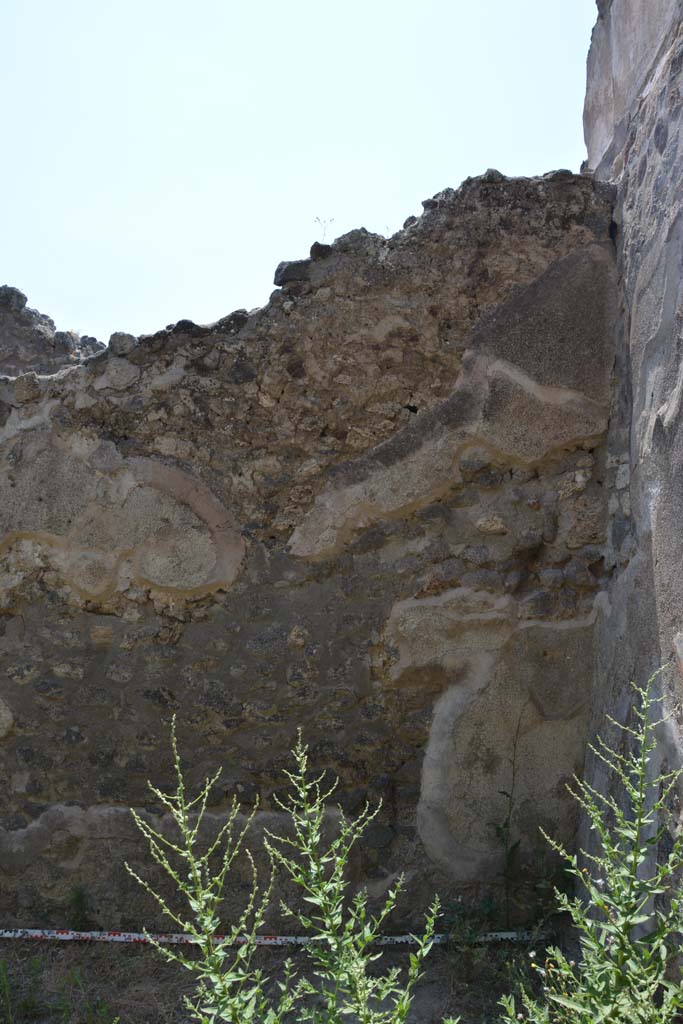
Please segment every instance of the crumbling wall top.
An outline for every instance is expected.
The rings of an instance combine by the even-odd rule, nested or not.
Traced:
[[[4,284],[0,289],[0,374],[15,376],[31,371],[41,374],[51,374],[65,366],[77,364],[90,355],[102,350],[105,346],[95,338],[83,337],[72,331],[58,331],[52,319],[27,306],[27,296],[16,288]]]

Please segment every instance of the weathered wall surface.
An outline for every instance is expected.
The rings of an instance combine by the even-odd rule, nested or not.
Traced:
[[[612,520],[616,528],[610,543],[615,568],[600,629],[598,690],[620,714],[629,703],[628,679],[643,681],[655,667],[676,658],[676,636],[683,627],[683,531],[680,524],[683,494],[683,363],[682,358],[683,290],[683,9],[680,3],[641,3],[636,0],[615,0],[599,18],[591,50],[585,122],[588,147],[600,175],[618,184],[617,219],[621,305],[617,367],[618,388],[610,440],[611,456],[623,465],[620,492],[611,499],[619,508]],[[668,738],[675,763],[681,762],[680,724],[673,724]],[[665,676],[665,687],[680,701],[680,676],[673,670]],[[620,93],[619,106],[612,111],[606,105],[612,86]],[[614,55],[622,55],[617,73]]]
[[[415,893],[492,881],[502,866],[491,823],[503,821],[515,761],[515,831],[530,856],[539,824],[568,839],[575,826],[563,783],[581,765],[592,690],[596,607],[612,572],[605,558],[609,496],[622,469],[605,451],[614,355],[614,278],[610,190],[567,172],[513,181],[491,172],[425,202],[425,214],[389,240],[358,230],[312,252],[312,259],[279,267],[272,301],[261,311],[239,311],[206,328],[183,322],[147,338],[117,335],[103,354],[48,377],[29,373],[0,381],[0,773],[0,901],[5,921],[62,923],[72,887],[87,888],[102,926],[153,924],[153,910],[133,892],[119,862],[142,855],[125,809],[131,804],[151,810],[144,781],[169,779],[168,721],[177,711],[181,748],[194,781],[221,763],[226,769],[214,812],[233,786],[248,806],[258,796],[267,817],[299,724],[316,762],[341,775],[341,802],[351,810],[382,797],[382,813],[368,833],[356,870],[378,894],[405,868]]]

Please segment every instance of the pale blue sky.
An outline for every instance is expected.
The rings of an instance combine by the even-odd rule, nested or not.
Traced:
[[[328,221],[327,240],[357,226],[392,234],[408,215],[421,212],[421,200],[491,166],[509,174],[535,174],[566,166],[577,171],[584,156],[581,122],[587,48],[596,11],[592,0],[262,0],[0,0],[0,73],[4,149],[0,170],[3,204],[0,280],[25,290],[31,305],[52,316],[60,327],[107,338],[112,331],[150,332],[183,317],[207,323],[237,308],[264,304],[272,290],[272,275],[279,260],[305,257],[321,230],[315,220]]]

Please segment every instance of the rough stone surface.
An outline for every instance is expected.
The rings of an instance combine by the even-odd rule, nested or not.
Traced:
[[[11,711],[7,704],[4,701],[0,700],[0,740],[4,739],[9,735],[14,723],[14,719]]]
[[[670,661],[673,666],[662,676],[664,691],[679,708],[682,676],[675,666],[677,637],[683,624],[683,537],[680,514],[683,497],[683,367],[681,344],[683,313],[683,21],[680,3],[615,0],[596,28],[591,49],[585,124],[587,141],[600,175],[618,183],[614,234],[617,244],[621,311],[616,356],[615,391],[606,461],[614,478],[610,500],[607,565],[614,567],[600,622],[594,715],[597,723],[605,706],[620,718],[627,712],[631,696],[629,679],[645,680],[652,670]],[[683,747],[679,709],[666,730],[662,753],[672,767],[680,763]],[[600,765],[588,766],[597,783],[604,786]]]
[[[207,327],[184,321],[149,337],[115,336],[108,352],[50,377],[27,374],[0,382],[0,672],[14,724],[0,744],[3,786],[0,822],[0,902],[6,922],[62,924],[68,893],[81,884],[106,926],[158,924],[153,906],[135,894],[120,865],[125,857],[139,864],[142,852],[124,809],[130,804],[154,813],[145,780],[169,781],[168,724],[174,711],[191,783],[223,764],[224,776],[212,812],[220,815],[231,787],[268,822],[298,725],[310,744],[313,762],[340,775],[342,806],[351,811],[382,798],[382,810],[359,853],[356,874],[379,897],[401,869],[410,872],[414,908],[436,888],[471,892],[500,878],[501,855],[491,824],[505,816],[502,796],[514,760],[516,776],[515,828],[524,858],[534,858],[538,823],[569,842],[576,824],[563,784],[583,761],[596,604],[610,577],[604,557],[608,517],[606,441],[612,390],[615,302],[611,190],[565,171],[537,179],[510,179],[490,171],[426,202],[424,214],[390,239],[357,230],[277,271],[282,286],[261,311],[238,311]]]
[[[104,349],[104,345],[93,338],[82,337],[72,332],[57,331],[54,322],[48,317],[28,307],[26,296],[16,288],[5,285],[0,287],[0,374],[19,376],[32,371],[39,374],[52,374],[61,368],[79,363],[86,357]]]
[[[584,122],[590,167],[597,169],[600,177],[612,177],[621,172],[627,149],[626,142],[630,123],[639,118],[638,104],[648,96],[651,84],[667,51],[672,36],[683,19],[683,0],[598,0],[599,17],[593,32],[588,62],[587,92],[584,113]]]

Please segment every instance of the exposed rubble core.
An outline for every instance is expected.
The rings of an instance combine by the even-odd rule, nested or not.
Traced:
[[[506,815],[505,791],[515,759],[514,827],[524,858],[535,856],[539,824],[568,840],[576,825],[564,782],[581,767],[592,693],[596,611],[614,568],[607,554],[608,500],[622,467],[606,455],[616,318],[611,189],[565,170],[534,179],[508,179],[492,170],[424,203],[426,211],[389,240],[360,229],[312,250],[310,259],[280,265],[269,305],[201,327],[185,320],[150,337],[114,336],[108,350],[46,376],[46,363],[0,382],[0,673],[0,773],[9,780],[0,797],[0,901],[6,921],[61,923],[69,891],[83,885],[106,927],[152,925],[158,915],[132,889],[120,863],[144,856],[126,811],[130,804],[150,810],[145,780],[164,781],[170,769],[168,722],[175,711],[191,780],[224,764],[224,784],[267,820],[299,725],[317,763],[341,775],[341,801],[349,811],[382,798],[382,813],[369,830],[355,870],[378,896],[402,869],[409,872],[416,905],[436,887],[470,891],[499,877],[502,856],[491,825]]]

